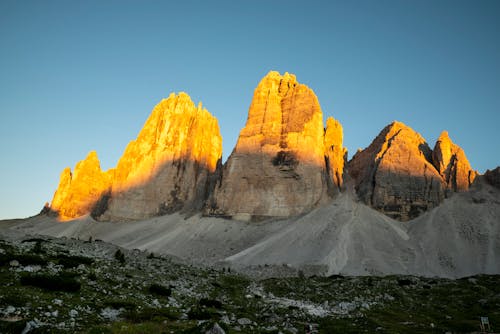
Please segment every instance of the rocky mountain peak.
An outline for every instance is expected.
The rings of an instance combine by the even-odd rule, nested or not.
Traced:
[[[90,213],[103,194],[110,190],[112,176],[114,171],[102,172],[96,151],[91,151],[84,160],[77,163],[73,173],[69,167],[64,169],[60,177],[59,185],[55,193],[50,207],[52,211],[56,212],[61,220],[67,220]]]
[[[86,159],[78,163],[73,174],[66,168],[61,175],[61,180],[51,205],[51,209],[57,212],[62,219],[69,219],[91,213],[96,218],[102,220],[130,220],[143,219],[153,216],[182,210],[188,211],[201,209],[214,182],[214,177],[222,156],[222,141],[217,120],[200,104],[196,107],[187,93],[172,94],[156,105],[136,139],[129,143],[116,168],[103,174],[100,167],[96,152],[90,152]]]
[[[343,185],[344,172],[347,156],[347,149],[343,147],[343,128],[339,121],[335,120],[333,117],[329,117],[326,122],[325,134],[324,137],[325,155],[327,163],[327,168],[334,184],[337,188],[342,189]]]
[[[103,213],[98,218],[102,220],[134,220],[183,210],[188,211],[201,209],[208,194],[209,183],[220,162],[222,154],[222,140],[217,120],[201,104],[195,105],[187,93],[172,94],[156,105],[136,139],[130,142],[117,165],[110,198]]]
[[[464,191],[468,190],[473,181],[477,173],[471,169],[471,167],[462,148],[452,142],[447,131],[443,131],[439,137],[434,147],[433,154],[433,163],[447,185],[447,189],[454,191]]]
[[[306,85],[298,83],[295,76],[287,73],[281,75],[277,72],[271,71],[261,80],[254,92],[245,127],[241,130],[236,146],[223,169],[222,177],[216,189],[206,213],[212,215],[230,216],[237,219],[247,220],[253,218],[273,216],[281,217],[295,215],[310,210],[327,199],[328,190],[331,185],[325,163],[325,152],[323,118],[322,111],[315,93]]]
[[[355,180],[355,184],[358,195],[362,201],[380,211],[394,218],[405,221],[413,218],[430,208],[437,206],[444,199],[443,184],[441,177],[432,164],[432,152],[428,145],[421,135],[403,123],[395,121],[385,127],[370,145],[365,149],[357,153],[349,163],[349,174]]]

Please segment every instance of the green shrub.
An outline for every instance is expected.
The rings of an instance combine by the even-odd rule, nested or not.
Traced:
[[[10,334],[11,333],[13,334],[22,333],[26,325],[26,320],[22,320],[13,322],[0,320],[0,333]]]
[[[81,264],[86,265],[90,265],[95,261],[91,258],[82,256],[68,255],[60,254],[56,256],[56,258],[58,263],[66,268],[73,268],[77,267]]]
[[[203,298],[199,301],[199,305],[201,306],[210,307],[218,309],[221,309],[222,307],[222,302],[216,300],[204,298]]]
[[[26,285],[38,287],[44,289],[44,290],[55,291],[76,292],[79,291],[81,287],[81,283],[74,278],[74,275],[70,275],[66,273],[62,273],[57,275],[41,274],[26,274],[20,277],[20,282],[22,285]]]
[[[123,252],[119,249],[118,248],[114,255],[114,258],[119,262],[122,264],[126,263],[125,262],[125,256]]]
[[[152,284],[148,289],[150,293],[162,296],[166,296],[167,297],[171,296],[172,290],[169,286],[167,289],[167,287],[157,284]]]
[[[25,265],[39,265],[43,266],[47,264],[48,262],[46,259],[39,255],[29,254],[18,254],[16,255],[11,255],[11,260],[17,260],[20,264]]]
[[[212,318],[212,314],[209,309],[197,307],[193,307],[187,314],[189,319],[196,320],[207,320]]]

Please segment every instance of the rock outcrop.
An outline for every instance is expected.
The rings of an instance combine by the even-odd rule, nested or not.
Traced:
[[[338,121],[331,117],[327,118],[324,141],[325,149],[325,155],[327,164],[327,168],[334,185],[340,189],[343,189],[344,173],[347,157],[347,149],[343,147],[343,128],[339,121]]]
[[[68,167],[61,175],[61,180],[50,207],[51,211],[56,212],[61,219],[66,220],[90,213],[96,219],[113,221],[136,220],[179,211],[188,212],[201,210],[216,181],[216,173],[221,163],[222,149],[222,141],[217,120],[200,104],[196,107],[187,94],[181,92],[179,95],[171,94],[168,99],[162,100],[153,110],[136,140],[130,142],[115,168],[107,172],[102,172],[95,152],[91,152],[86,159],[78,163],[73,174]]]
[[[495,187],[500,189],[500,167],[498,167],[492,170],[487,170],[484,175],[488,183]]]
[[[471,167],[462,148],[452,142],[447,131],[443,131],[437,141],[433,151],[433,163],[445,182],[448,190],[456,192],[459,191],[467,191],[474,180],[476,173]]]
[[[96,217],[101,220],[136,220],[183,210],[185,212],[201,210],[212,186],[215,182],[214,175],[221,162],[222,150],[222,140],[217,120],[200,104],[196,107],[187,94],[181,93],[177,95],[173,94],[156,105],[137,138],[129,143],[117,165],[109,198],[100,203]]]
[[[221,179],[215,189],[205,213],[209,215],[228,216],[241,220],[259,219],[265,217],[286,217],[303,213],[327,201],[333,190],[325,162],[325,143],[322,111],[317,98],[313,91],[305,85],[298,83],[294,75],[286,73],[282,76],[277,72],[270,72],[261,81],[255,90],[245,127],[241,130],[237,144],[224,167]],[[342,150],[341,144],[328,142],[333,148],[331,155],[336,156],[338,150]],[[328,140],[338,138],[338,127],[332,126]],[[334,172],[343,168],[331,165]],[[336,184],[342,184],[337,178]]]
[[[96,151],[91,151],[85,159],[76,164],[73,174],[69,167],[63,170],[60,177],[60,181],[50,206],[50,210],[56,213],[61,220],[69,220],[90,213],[98,201],[109,192],[114,171],[110,170],[104,173],[100,168],[100,164]]]
[[[355,181],[355,185],[359,198],[367,204],[393,218],[406,221],[415,217],[427,210],[440,204],[444,198],[444,191],[446,185],[432,163],[432,152],[425,140],[416,132],[401,122],[393,122],[382,130],[375,140],[364,150],[357,153],[349,163],[349,174]]]

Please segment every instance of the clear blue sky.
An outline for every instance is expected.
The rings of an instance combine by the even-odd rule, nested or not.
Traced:
[[[442,130],[448,130],[452,139],[463,147],[473,167],[481,172],[500,164],[500,1],[417,0],[383,1],[136,1],[54,1],[0,0],[0,152],[1,160],[0,187],[0,218],[23,217],[35,214],[53,197],[63,167],[73,166],[91,150],[97,151],[104,169],[113,167],[129,141],[135,137],[155,104],[172,92],[186,91],[196,103],[200,101],[219,119],[224,145],[224,158],[229,155],[244,124],[254,88],[262,77],[270,70],[293,73],[317,93],[324,115],[337,117],[344,126],[345,143],[351,156],[357,149],[367,147],[381,129],[393,120],[402,121],[422,134],[432,146]]]

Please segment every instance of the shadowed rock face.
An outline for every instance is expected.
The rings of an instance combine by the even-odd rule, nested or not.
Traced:
[[[61,220],[67,220],[90,213],[100,198],[108,192],[110,188],[114,172],[114,169],[106,172],[101,171],[100,164],[96,151],[91,151],[84,160],[76,164],[73,174],[69,167],[63,170],[60,177],[60,183],[54,195],[50,208],[53,211],[57,213]]]
[[[444,190],[446,186],[437,170],[432,165],[432,152],[423,138],[416,132],[402,123],[398,122],[393,122],[385,128],[381,132],[368,148],[356,154],[349,163],[349,174],[354,179],[357,192],[360,199],[367,204],[393,218],[406,221],[415,217],[421,213],[440,204],[444,198]]]
[[[485,174],[485,177],[488,183],[495,187],[500,189],[500,167],[498,167],[492,170],[487,170]]]
[[[476,173],[471,167],[462,148],[452,142],[447,131],[443,131],[437,141],[433,151],[433,163],[447,185],[447,189],[455,192],[460,191],[467,191],[474,180]]]
[[[245,127],[241,131],[237,144],[223,169],[222,178],[216,187],[205,213],[211,215],[228,216],[242,220],[268,216],[285,217],[299,214],[308,211],[327,200],[334,188],[325,163],[325,143],[322,111],[316,96],[312,90],[303,84],[298,83],[295,76],[287,73],[282,76],[276,72],[270,72],[259,84],[255,90]],[[327,138],[338,140],[338,130],[331,129],[332,135]],[[340,134],[340,142],[331,144],[343,152]],[[338,179],[335,183],[342,184]]]
[[[186,93],[180,93],[179,95],[171,94],[168,99],[162,100],[153,110],[136,140],[129,143],[116,168],[104,173],[100,169],[96,153],[92,151],[88,157],[77,165],[72,176],[69,168],[65,169],[61,176],[61,180],[51,205],[51,210],[57,212],[60,218],[69,219],[91,213],[96,218],[102,220],[136,220],[179,211],[190,212],[202,209],[204,203],[215,181],[215,175],[221,159],[222,151],[222,143],[217,120],[199,105],[197,108]]]

